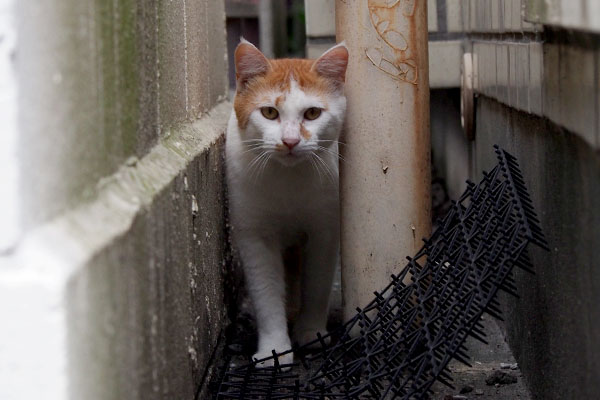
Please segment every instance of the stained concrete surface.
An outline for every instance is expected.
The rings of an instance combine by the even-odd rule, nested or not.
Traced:
[[[11,255],[0,257],[0,318],[9,322],[0,332],[0,398],[4,400],[36,398],[41,393],[49,400],[77,399],[100,400],[192,399],[210,376],[208,365],[227,319],[225,306],[227,267],[227,243],[225,234],[223,176],[223,135],[231,109],[230,102],[213,107],[209,116],[185,125],[155,146],[146,156],[121,167],[117,173],[103,180],[96,197],[28,234]]]
[[[551,251],[532,248],[530,253],[534,266],[535,276],[519,270],[515,273],[516,285],[521,298],[501,297],[505,314],[507,337],[515,356],[521,366],[534,399],[551,400],[600,398],[600,347],[597,342],[600,335],[600,269],[597,261],[600,256],[600,154],[577,135],[558,127],[549,120],[517,111],[485,97],[479,97],[477,109],[477,136],[474,156],[475,170],[479,173],[493,165],[495,159],[491,145],[497,143],[516,156]]]
[[[454,382],[451,382],[456,389],[452,389],[440,383],[436,383],[432,388],[433,392],[431,400],[470,399],[510,399],[529,400],[531,397],[526,387],[520,370],[502,369],[500,364],[515,364],[516,362],[497,322],[489,316],[484,315],[482,322],[485,328],[487,345],[472,338],[468,339],[466,343],[472,367],[467,366],[457,361],[451,362],[449,366]],[[517,382],[512,384],[496,385],[486,385],[486,379],[492,375],[496,371],[505,372],[517,378]],[[473,388],[470,392],[461,394],[461,390],[467,387]]]
[[[163,2],[156,0],[54,0],[50,1],[18,0],[16,9],[18,40],[15,52],[15,69],[19,90],[18,120],[19,124],[19,155],[21,180],[28,183],[20,185],[23,208],[22,218],[25,231],[63,213],[94,196],[99,180],[114,173],[131,157],[140,158],[147,154],[160,139],[168,136],[180,126],[201,116],[226,97],[227,90],[224,2],[208,0],[188,2],[181,0]]]

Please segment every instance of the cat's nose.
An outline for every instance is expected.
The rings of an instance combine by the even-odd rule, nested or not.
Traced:
[[[300,142],[300,139],[298,138],[286,138],[282,139],[284,145],[288,147],[290,151]]]

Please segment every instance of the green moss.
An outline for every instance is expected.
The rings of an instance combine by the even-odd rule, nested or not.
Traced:
[[[119,41],[117,47],[118,54],[120,55],[118,65],[120,77],[119,84],[118,93],[121,103],[121,127],[123,134],[122,141],[123,149],[127,155],[134,154],[137,140],[137,134],[139,130],[138,124],[139,104],[138,100],[139,84],[140,84],[138,66],[140,63],[140,59],[137,45],[139,32],[137,32],[136,9],[137,0],[119,0],[117,13],[120,15],[119,24],[117,27],[119,34]]]
[[[548,13],[548,7],[547,0],[530,0],[527,4],[527,14],[528,18],[532,18],[537,21],[542,22],[547,20],[549,16]],[[553,6],[556,7],[561,5],[557,4],[557,0],[549,0],[554,3]]]
[[[57,15],[63,41],[56,49],[56,58],[63,81],[60,88],[63,92],[59,98],[56,108],[67,115],[69,120],[68,129],[62,133],[61,142],[68,144],[62,151],[61,166],[65,180],[65,188],[60,189],[62,193],[67,193],[68,203],[73,204],[93,196],[99,179],[116,171],[128,157],[135,155],[139,132],[144,128],[139,121],[140,103],[139,99],[140,85],[149,83],[143,81],[139,71],[142,65],[138,43],[143,39],[138,31],[137,11],[140,0],[67,0],[58,4]]]
[[[138,116],[139,66],[136,12],[137,0],[119,0],[115,1],[95,0],[97,12],[96,16],[98,29],[97,35],[100,42],[100,49],[103,96],[101,100],[103,110],[104,134],[107,153],[112,162],[118,162],[135,153],[136,144]]]

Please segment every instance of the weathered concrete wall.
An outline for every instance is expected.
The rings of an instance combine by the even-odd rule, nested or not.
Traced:
[[[30,227],[47,220],[93,194],[98,179],[114,172],[130,156],[141,157],[176,124],[195,119],[225,96],[226,79],[226,71],[223,3],[214,1],[68,0],[26,1],[18,1],[17,10],[19,29],[16,66],[19,84],[20,155],[23,185],[24,225]],[[47,165],[56,173],[48,173]]]
[[[211,372],[207,367],[217,345],[225,319],[224,288],[226,247],[222,157],[223,137],[231,107],[228,103],[224,6],[221,1],[100,0],[19,0],[16,5],[18,39],[13,66],[17,78],[20,191],[22,207],[19,242],[11,251],[0,254],[0,320],[5,321],[0,332],[0,399],[44,398],[49,399],[190,399],[203,396],[201,391]]]
[[[450,189],[458,190],[457,170],[453,172],[447,165],[468,162],[472,179],[479,179],[482,170],[490,168],[496,161],[491,145],[497,142],[518,157],[552,252],[547,253],[536,249],[531,253],[537,275],[530,276],[518,271],[517,277],[520,299],[504,298],[507,336],[534,399],[588,399],[600,397],[600,346],[596,343],[600,333],[600,274],[596,266],[600,251],[600,131],[598,108],[600,95],[598,57],[600,53],[599,36],[588,31],[597,29],[594,1],[501,0],[484,2],[465,0],[461,2],[460,24],[467,35],[464,48],[473,53],[476,73],[472,84],[478,97],[475,115],[475,141],[462,143],[453,139],[457,147],[449,150],[446,139],[433,132],[434,156],[444,163]],[[441,151],[448,151],[445,157],[435,156]],[[572,27],[578,31],[566,31],[563,27]]]
[[[115,174],[105,179],[94,197],[47,223],[33,229],[24,237],[12,256],[0,259],[0,317],[11,322],[0,333],[1,371],[0,398],[33,398],[43,387],[48,399],[188,398],[201,383],[224,322],[223,288],[225,239],[222,173],[222,137],[230,109],[229,102],[211,108],[210,115],[180,129],[158,143],[149,153],[134,164],[121,166]],[[26,384],[33,379],[37,386]]]
[[[204,378],[205,369],[214,350],[225,318],[223,304],[223,256],[226,240],[222,226],[224,201],[220,177],[222,160],[220,152],[208,149],[199,155],[165,187],[154,198],[152,206],[136,215],[131,227],[116,243],[101,250],[69,283],[67,297],[74,300],[66,305],[70,327],[68,337],[71,370],[75,373],[70,390],[72,399],[165,399],[180,398],[193,399]]]
[[[600,332],[600,272],[596,261],[600,255],[600,156],[578,136],[557,127],[549,121],[513,110],[494,101],[482,98],[478,104],[475,170],[489,169],[496,161],[490,147],[497,142],[517,157],[552,252],[534,249],[531,253],[537,275],[533,276],[521,271],[516,272],[520,299],[506,298],[505,309],[509,341],[535,399],[591,399],[600,397],[600,347],[597,342]]]

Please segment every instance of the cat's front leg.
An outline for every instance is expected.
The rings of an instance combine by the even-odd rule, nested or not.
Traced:
[[[258,349],[252,358],[259,359],[271,356],[274,349],[278,353],[291,349],[291,343],[288,333],[285,306],[285,289],[284,270],[280,247],[276,241],[263,238],[250,236],[245,237],[241,236],[237,241],[243,265],[249,293],[254,306],[258,333]],[[282,364],[290,363],[294,360],[291,352],[280,357],[278,361]],[[258,365],[265,367],[274,365],[271,360]]]
[[[327,334],[326,327],[328,315],[330,295],[335,271],[339,262],[339,233],[337,227],[329,227],[311,232],[306,247],[306,262],[302,272],[302,304],[299,317],[293,329],[295,341],[302,345],[317,339],[317,331],[323,335]]]

